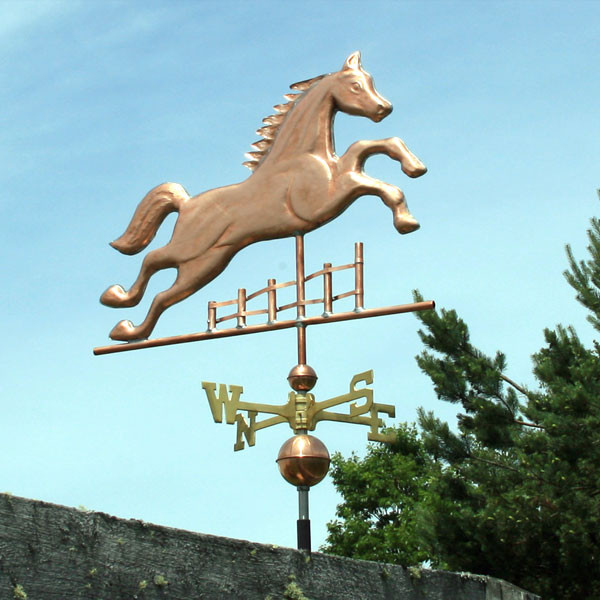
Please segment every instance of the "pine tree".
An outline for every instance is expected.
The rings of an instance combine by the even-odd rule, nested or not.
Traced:
[[[571,326],[545,330],[545,346],[533,356],[533,372],[539,387],[532,391],[506,377],[506,358],[500,351],[490,358],[471,344],[468,328],[453,309],[416,313],[424,328],[418,332],[426,348],[416,359],[421,369],[431,378],[437,398],[463,408],[454,429],[430,412],[418,411],[419,432],[406,426],[399,427],[400,443],[385,450],[371,444],[364,459],[334,457],[333,481],[344,499],[337,512],[338,520],[330,523],[326,551],[361,558],[372,558],[408,565],[428,561],[433,567],[493,575],[539,594],[546,600],[600,598],[600,344],[587,349]],[[588,235],[588,260],[578,262],[567,245],[569,268],[564,275],[588,313],[588,319],[595,330],[600,332],[600,220],[592,219]],[[377,518],[390,513],[394,518]],[[423,298],[415,291],[416,302]]]

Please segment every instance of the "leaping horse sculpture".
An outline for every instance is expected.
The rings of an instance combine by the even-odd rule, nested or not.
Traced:
[[[254,242],[303,234],[322,226],[338,216],[357,198],[364,195],[377,195],[392,210],[394,226],[402,234],[413,232],[420,226],[408,210],[403,192],[399,188],[367,176],[362,170],[366,159],[373,154],[385,154],[401,163],[403,172],[413,178],[426,173],[426,166],[396,137],[380,140],[355,142],[340,158],[334,153],[333,120],[337,111],[370,118],[377,123],[391,113],[392,105],[375,91],[372,77],[362,69],[359,51],[348,56],[341,71],[293,84],[290,88],[297,93],[284,95],[288,103],[275,106],[276,114],[263,119],[264,126],[256,132],[263,137],[252,145],[255,151],[247,154],[249,161],[245,163],[254,173],[241,183],[213,189],[191,198],[180,184],[166,183],[151,190],[140,203],[125,233],[110,245],[125,254],[137,254],[150,243],[164,218],[174,210],[179,213],[169,244],[147,253],[137,279],[127,292],[119,285],[110,286],[99,299],[105,305],[118,308],[135,306],[141,301],[151,275],[162,269],[175,267],[179,272],[171,288],[157,294],[144,321],[136,326],[130,321],[120,321],[109,334],[113,340],[129,341],[148,338],[163,311],[202,288],[222,272],[236,253]]]

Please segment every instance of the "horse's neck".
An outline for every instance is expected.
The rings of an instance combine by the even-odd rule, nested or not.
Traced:
[[[334,111],[334,104],[327,85],[322,81],[306,93],[305,97],[301,98],[289,113],[281,127],[267,158],[271,161],[285,159],[291,156],[306,153],[315,154],[325,159],[332,159],[334,155],[334,144],[332,131]]]

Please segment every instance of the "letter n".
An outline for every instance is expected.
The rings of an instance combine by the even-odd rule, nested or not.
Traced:
[[[244,436],[250,447],[255,445],[255,429],[254,431],[256,412],[254,411],[248,411],[248,416],[250,420],[250,423],[247,422],[241,413],[236,416],[237,427],[236,438],[236,442],[234,445],[234,451],[239,451],[244,449],[245,445],[242,436]]]

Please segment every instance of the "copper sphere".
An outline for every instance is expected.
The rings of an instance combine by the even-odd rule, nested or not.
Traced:
[[[292,368],[287,378],[290,385],[296,392],[306,392],[311,390],[315,385],[318,379],[316,373],[313,368],[305,364],[299,364]]]
[[[279,452],[277,461],[281,475],[291,484],[297,486],[314,486],[324,478],[328,471],[330,463],[330,457],[326,446],[316,437],[305,434],[301,434],[288,439],[282,446]]]

